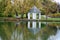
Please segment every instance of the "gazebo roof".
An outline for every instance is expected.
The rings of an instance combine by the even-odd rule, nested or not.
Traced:
[[[32,13],[40,13],[40,10],[35,6],[33,6],[30,10],[29,12]]]
[[[32,28],[28,29],[28,30],[35,35],[36,34],[40,31],[40,28]]]

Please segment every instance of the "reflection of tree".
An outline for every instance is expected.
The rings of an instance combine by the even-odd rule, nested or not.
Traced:
[[[16,26],[14,22],[0,22],[0,36],[1,36],[3,40],[11,40],[11,36],[13,32],[16,28]],[[17,30],[18,28],[18,33],[20,33],[22,28],[21,25],[18,25]]]
[[[11,40],[23,40],[23,33],[22,24],[21,26],[20,22],[16,22],[15,25],[16,23],[15,28],[11,36]]]
[[[55,34],[57,29],[55,28],[49,27],[46,27],[42,28],[42,29],[40,33],[40,35],[43,40],[47,40],[47,38],[51,35]]]
[[[51,24],[51,21],[48,25],[51,27],[55,27],[55,29],[58,25],[60,28],[60,22],[52,22]]]
[[[24,38],[24,40],[30,40],[28,39],[33,40],[39,40],[37,39],[47,40],[47,38],[51,35],[55,35],[57,29],[52,27],[47,26],[49,27],[44,27],[39,31],[41,32],[39,32],[35,35],[32,33],[26,28],[24,28],[24,34],[23,32]],[[25,26],[24,25],[24,27],[25,27]]]
[[[10,36],[11,36],[12,29],[14,25],[13,23],[8,24],[8,22],[0,22],[1,24],[0,29],[1,27],[0,32],[0,34],[3,40],[10,40]],[[12,25],[13,25],[13,26],[12,27]]]
[[[24,39],[26,40],[30,40],[35,39],[35,36],[28,31],[29,30],[25,28],[24,31]]]
[[[15,21],[14,23],[12,22],[0,22],[0,36],[1,36],[3,40],[11,40],[11,36],[13,33],[13,31],[14,33],[16,29],[18,36],[17,34],[17,38],[19,38],[22,40],[39,40],[37,39],[47,40],[47,38],[51,35],[57,34],[56,33],[56,31],[57,29],[53,27],[49,27],[48,25],[48,27],[44,27],[35,35],[29,31],[26,27],[26,23],[22,23],[21,21],[21,25],[20,23],[16,28]],[[21,39],[22,37],[23,39]]]
[[[49,40],[60,40],[60,29],[58,28],[57,27],[57,31],[55,35],[50,35],[48,39]]]

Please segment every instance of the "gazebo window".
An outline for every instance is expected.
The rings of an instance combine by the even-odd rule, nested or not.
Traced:
[[[39,19],[39,14],[35,15],[37,16],[36,19]]]
[[[32,19],[32,14],[30,14],[30,19]]]

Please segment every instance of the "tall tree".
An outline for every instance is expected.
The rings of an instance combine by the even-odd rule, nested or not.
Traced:
[[[8,0],[3,0],[1,1],[0,2],[0,16],[3,16],[3,11],[4,13],[5,8],[7,5],[6,1]]]

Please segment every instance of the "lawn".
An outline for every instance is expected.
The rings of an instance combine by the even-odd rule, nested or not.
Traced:
[[[55,18],[47,17],[47,20],[60,20],[60,18]],[[46,20],[46,16],[44,15],[42,15],[41,18],[41,20]],[[26,15],[24,14],[23,18],[26,18]],[[18,16],[21,17],[21,15]]]
[[[48,18],[48,20],[60,20],[60,18]]]
[[[47,20],[60,20],[60,18],[55,18],[47,17]],[[46,16],[45,18],[42,14],[41,18],[42,20],[46,20]]]
[[[55,18],[47,17],[47,20],[60,20],[60,18]],[[41,18],[41,20],[46,20],[46,16],[44,15],[42,15]],[[5,18],[9,18],[7,17],[1,17],[0,16],[1,20]],[[26,15],[24,15],[23,18],[26,18]],[[14,17],[11,18],[16,18],[15,14]],[[21,18],[21,15],[19,15],[19,18]]]

